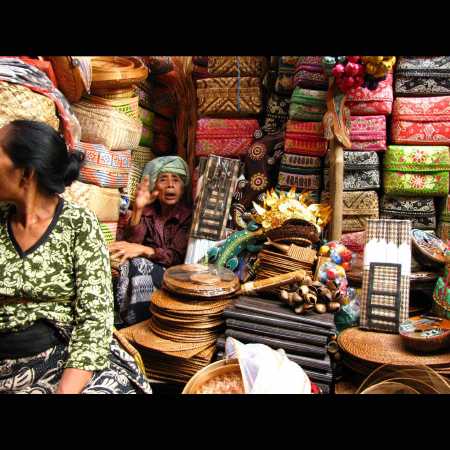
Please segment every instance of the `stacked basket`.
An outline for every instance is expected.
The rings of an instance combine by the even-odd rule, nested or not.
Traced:
[[[80,175],[80,184],[72,186],[66,191],[66,197],[91,208],[96,213],[105,233],[105,237],[108,242],[115,241],[121,201],[127,206],[129,201],[127,189],[132,168],[132,152],[138,147],[141,140],[142,126],[139,114],[139,99],[134,86],[146,78],[149,71],[140,59],[132,57],[92,57],[91,61],[92,71],[92,82],[90,88],[90,95],[85,95],[72,106],[82,128],[81,142],[77,148],[85,154],[85,162]],[[121,200],[121,191],[125,194]]]

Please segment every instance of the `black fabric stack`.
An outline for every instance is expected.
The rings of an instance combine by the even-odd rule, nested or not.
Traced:
[[[217,340],[217,359],[223,359],[226,337],[232,337],[245,344],[252,343],[259,343],[267,345],[275,350],[282,348],[290,360],[300,365],[311,380],[321,388],[323,393],[330,393],[332,384],[334,380],[334,367],[327,350],[329,343],[336,335],[333,314],[317,314],[312,312],[307,315],[299,315],[292,311],[289,306],[277,300],[255,297],[241,296],[231,302],[224,311],[224,317],[226,321],[226,333]]]

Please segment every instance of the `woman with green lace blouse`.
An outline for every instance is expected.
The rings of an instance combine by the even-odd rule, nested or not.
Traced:
[[[58,195],[78,177],[82,154],[68,151],[63,138],[47,124],[30,121],[13,121],[0,130],[0,393],[151,393],[150,385],[138,369],[133,359],[113,337],[113,299],[108,251],[102,236],[98,220],[92,212],[64,200]]]

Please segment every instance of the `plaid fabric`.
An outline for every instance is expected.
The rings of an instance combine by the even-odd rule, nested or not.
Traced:
[[[370,286],[370,267],[367,262],[376,263],[377,254],[366,255],[365,265],[363,271],[363,280],[361,302],[360,327],[364,329],[398,333],[398,325],[408,318],[409,306],[410,273],[411,267],[405,260],[399,277],[396,266],[373,266],[372,282]],[[366,247],[369,241],[376,239],[384,239],[388,242],[393,242],[397,247],[406,244],[405,252],[411,252],[410,236],[411,228],[411,221],[393,220],[368,220],[366,236]],[[399,291],[400,300],[398,324],[395,322],[396,311],[383,309],[383,306],[396,306],[396,297],[386,294],[390,293],[394,294]],[[391,320],[369,319],[369,314],[385,317]],[[382,290],[383,294],[377,293]]]

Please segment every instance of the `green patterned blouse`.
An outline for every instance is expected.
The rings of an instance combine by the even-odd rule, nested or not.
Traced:
[[[72,330],[68,351],[69,356],[65,366],[92,371],[106,369],[109,365],[108,359],[113,327],[113,299],[109,255],[96,216],[90,211],[61,199],[54,218],[41,239],[24,253],[15,240],[8,222],[8,217],[11,206],[0,204],[0,332],[20,330],[29,326],[39,319],[46,319],[64,328]],[[14,299],[27,299],[27,302],[14,303]]]

